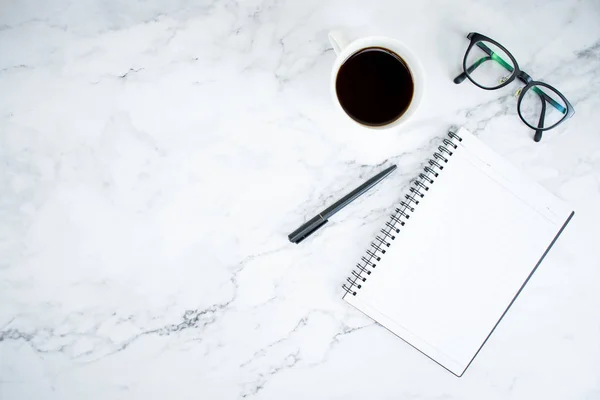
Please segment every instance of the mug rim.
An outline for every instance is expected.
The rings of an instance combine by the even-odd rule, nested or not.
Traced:
[[[355,40],[348,44],[336,58],[332,70],[330,88],[333,99],[339,109],[352,121],[361,127],[373,130],[385,130],[400,125],[415,113],[421,102],[424,91],[423,67],[419,60],[411,50],[403,43],[397,39],[381,36],[367,36]],[[413,82],[413,95],[410,104],[400,116],[388,124],[376,126],[363,124],[351,117],[343,108],[338,98],[336,88],[337,76],[341,66],[353,55],[362,50],[374,47],[379,47],[390,51],[397,55],[403,60],[411,75]]]

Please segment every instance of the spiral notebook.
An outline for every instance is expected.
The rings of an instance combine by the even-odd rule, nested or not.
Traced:
[[[461,376],[481,349],[574,214],[568,206],[495,153],[464,128],[444,138],[420,175],[414,181],[390,219],[377,235],[343,287],[346,301],[457,376]]]

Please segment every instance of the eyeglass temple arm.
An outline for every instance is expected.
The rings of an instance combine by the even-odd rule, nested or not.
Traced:
[[[514,71],[513,67],[505,61],[482,42],[478,42],[475,44],[489,56],[483,57],[478,60],[466,70],[469,74],[486,61],[493,60],[497,62],[510,72]],[[461,83],[467,78],[467,73],[463,72],[454,79],[454,83],[457,84]]]
[[[530,89],[533,91],[541,97],[541,98],[549,103],[560,112],[563,114],[567,114],[567,109],[553,99],[549,96],[542,90],[536,86],[534,86]]]
[[[540,100],[542,103],[542,107],[539,120],[538,123],[538,128],[535,132],[534,139],[535,142],[539,142],[541,140],[543,132],[541,129],[544,127],[544,122],[546,110],[546,100],[543,95],[538,95],[540,96]]]
[[[482,64],[486,61],[491,60],[492,58],[488,56],[489,57],[483,57],[478,60],[472,65],[466,70],[469,74],[471,73]],[[463,82],[467,77],[467,73],[463,72],[454,79],[453,81],[455,84],[459,84]]]

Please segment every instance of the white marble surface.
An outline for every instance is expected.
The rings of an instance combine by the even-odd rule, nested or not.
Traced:
[[[141,1],[3,0],[0,11],[0,399],[487,399],[600,399],[600,208],[600,5],[597,0],[467,2],[349,1],[251,1],[151,0]],[[431,150],[434,142],[451,125],[463,125],[575,208],[574,220],[463,378],[456,378],[343,302],[341,283]],[[425,66],[428,84],[422,108],[409,125],[386,133],[365,133],[344,120],[329,101],[328,80],[334,56],[325,34],[332,28],[345,29],[351,37],[377,33],[394,37],[413,47]],[[500,91],[486,92],[470,84],[454,85],[471,29],[495,38],[511,50],[525,71],[560,88],[577,109],[574,118],[536,144],[516,114],[515,83]],[[400,168],[373,192],[344,211],[311,239],[296,247],[285,236],[306,218],[391,162]]]

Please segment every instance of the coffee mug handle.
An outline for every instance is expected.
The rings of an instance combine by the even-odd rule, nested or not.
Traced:
[[[339,55],[349,43],[349,41],[345,35],[341,31],[337,30],[329,31],[328,37],[331,44],[336,55]]]

